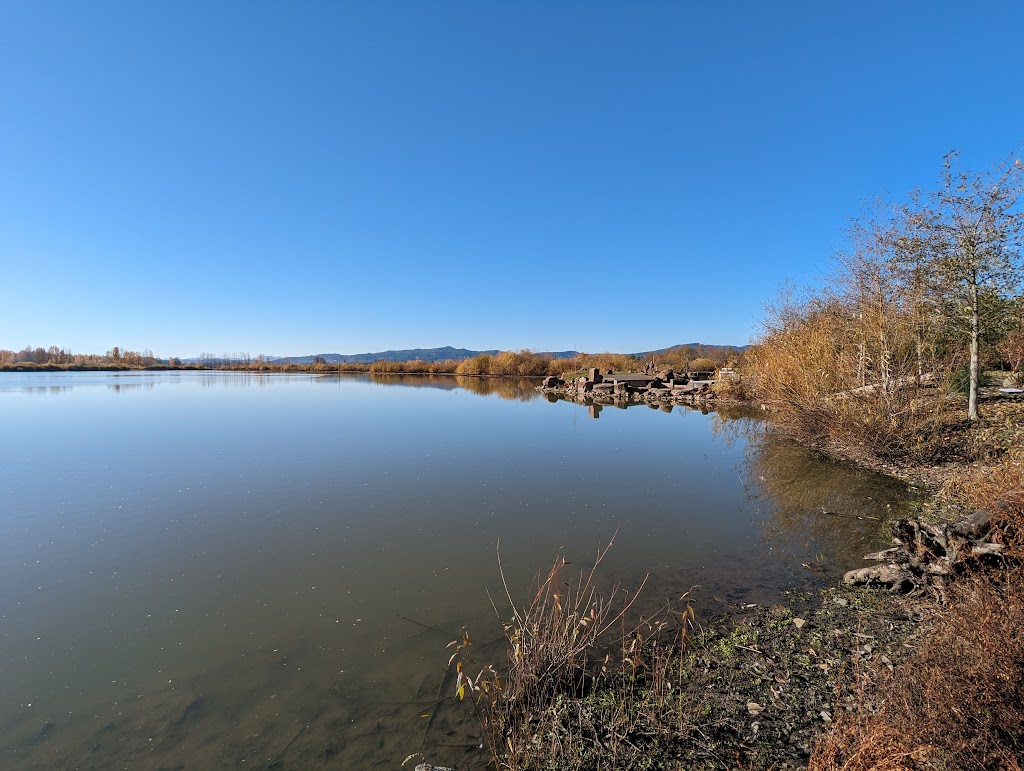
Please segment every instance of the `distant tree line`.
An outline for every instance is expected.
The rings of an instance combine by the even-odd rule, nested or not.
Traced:
[[[151,350],[135,351],[115,346],[103,354],[77,354],[54,345],[47,348],[27,346],[19,351],[0,349],[0,369],[18,371],[51,370],[135,369],[140,368],[158,369],[169,367],[169,362],[157,358]]]
[[[671,368],[677,371],[712,371],[728,364],[735,366],[742,358],[741,351],[733,346],[678,346],[659,353],[639,355],[604,353],[593,354],[581,353],[567,359],[525,350],[500,352],[496,354],[480,354],[469,359],[432,362],[417,360],[400,362],[390,361],[331,363],[317,355],[311,363],[272,361],[262,353],[254,356],[246,352],[216,354],[205,352],[186,363],[174,356],[162,361],[150,351],[137,352],[115,347],[102,354],[75,354],[53,345],[48,349],[27,347],[18,352],[0,350],[0,369],[28,371],[38,369],[124,369],[137,368],[212,369],[269,372],[357,372],[381,374],[454,374],[479,377],[541,377],[547,375],[565,376],[591,368],[619,371],[637,371],[652,360],[661,369]]]

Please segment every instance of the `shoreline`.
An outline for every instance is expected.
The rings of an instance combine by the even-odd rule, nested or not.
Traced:
[[[916,752],[944,752],[930,745],[918,711],[903,712],[891,693],[909,693],[942,679],[950,666],[931,650],[947,644],[948,627],[977,616],[971,597],[991,596],[996,603],[1014,602],[989,568],[1014,564],[1013,546],[995,546],[994,557],[947,565],[949,578],[933,581],[934,558],[926,549],[922,580],[908,595],[887,586],[848,585],[848,579],[818,591],[787,593],[785,603],[768,607],[738,605],[711,619],[691,616],[691,632],[673,645],[678,692],[667,701],[680,717],[664,726],[644,705],[667,697],[654,672],[623,685],[623,676],[599,683],[590,694],[561,694],[551,716],[533,716],[526,724],[545,726],[549,736],[566,732],[558,748],[570,743],[571,724],[590,724],[598,734],[635,731],[645,736],[642,746],[613,744],[613,759],[625,767],[642,761],[651,767],[784,769],[841,769],[843,757],[855,757],[861,745],[882,734]],[[975,473],[1002,457],[990,429],[1019,422],[1024,405],[989,393],[983,403],[988,424],[960,426],[957,438],[995,447],[985,463],[964,458],[937,463],[897,461],[872,456],[866,449],[838,444],[798,443],[832,459],[893,477],[925,492],[920,510],[894,521],[892,533],[919,532],[946,534],[942,525],[962,518],[971,507],[946,490],[960,475]],[[681,404],[678,394],[648,395],[631,389],[595,396],[582,378],[577,383],[541,386],[541,393],[586,405]],[[547,768],[569,771],[609,760],[599,747],[586,749],[585,737],[574,737],[577,754],[549,759]],[[958,705],[947,700],[921,709],[940,709],[944,720],[954,719]],[[1003,539],[997,502],[989,507],[995,544]],[[708,409],[736,402],[757,408],[756,401],[715,400],[709,388]],[[896,728],[877,727],[876,712],[896,720]],[[970,695],[961,698],[963,708],[972,709]],[[617,705],[619,716],[609,715],[608,704]],[[989,731],[985,724],[966,730]],[[913,552],[912,541],[899,550]],[[982,650],[981,658],[998,654]]]

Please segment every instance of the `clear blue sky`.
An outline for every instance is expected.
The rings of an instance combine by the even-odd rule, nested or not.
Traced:
[[[1024,5],[1017,2],[420,2],[135,2],[4,0],[0,16],[0,347],[64,345],[77,352],[100,352],[114,345],[177,356],[238,351],[297,354],[440,346],[635,351],[694,341],[743,344],[754,334],[761,307],[785,281],[818,281],[849,217],[866,197],[933,184],[944,152],[958,147],[967,166],[986,167],[1022,146]]]

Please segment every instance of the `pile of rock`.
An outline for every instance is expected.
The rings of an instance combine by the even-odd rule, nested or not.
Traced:
[[[713,373],[691,373],[680,375],[669,369],[647,374],[601,372],[593,368],[589,374],[567,382],[555,376],[545,377],[540,388],[541,391],[575,401],[633,402],[690,404],[709,401],[715,398]]]
[[[903,519],[894,524],[894,547],[864,557],[882,564],[846,572],[844,582],[850,585],[884,585],[903,593],[929,590],[940,596],[944,596],[946,578],[983,563],[999,559],[1006,548],[999,541],[1000,531],[983,511],[976,511],[965,519],[947,524],[928,524],[915,519]]]

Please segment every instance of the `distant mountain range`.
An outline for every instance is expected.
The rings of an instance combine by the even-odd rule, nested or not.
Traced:
[[[325,353],[303,356],[273,358],[269,361],[284,363],[311,364],[318,356],[328,363],[371,363],[377,361],[386,361],[401,362],[417,360],[429,362],[437,362],[450,360],[461,361],[482,354],[496,355],[499,350],[488,350],[480,351],[447,346],[438,348],[393,350],[371,353],[349,354]],[[571,358],[577,352],[560,352],[550,354],[558,358]]]
[[[325,353],[302,356],[272,357],[267,361],[283,363],[312,364],[317,356],[328,363],[371,363],[375,361],[387,361],[400,362],[416,360],[435,362],[450,360],[460,361],[482,354],[496,355],[499,350],[486,350],[482,351],[447,346],[438,348],[393,350],[370,353],[349,354]],[[743,350],[748,346],[713,345],[698,343],[687,343],[660,349],[629,354],[638,357],[643,357],[662,354],[681,347],[689,347],[695,349],[720,349]],[[580,353],[576,351],[541,352],[541,354],[555,358],[572,358]]]
[[[269,361],[284,363],[311,364],[317,356],[329,363],[371,363],[375,361],[389,361],[400,362],[416,360],[431,362],[450,360],[460,361],[484,353],[495,355],[499,351],[476,351],[446,346],[445,347],[426,349],[419,348],[415,349],[393,350],[371,353],[350,354],[324,353],[312,355],[273,358]]]
[[[675,345],[665,348],[642,352],[634,353],[629,355],[642,358],[646,356],[659,355],[663,355],[681,348],[689,348],[693,349],[697,356],[703,355],[701,350],[722,350],[743,351],[747,349],[749,345],[738,346],[730,345],[710,344],[696,342]]]

